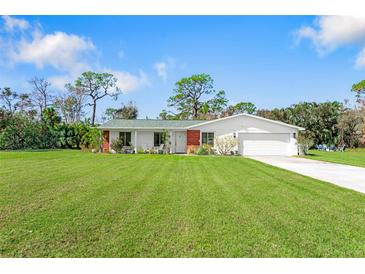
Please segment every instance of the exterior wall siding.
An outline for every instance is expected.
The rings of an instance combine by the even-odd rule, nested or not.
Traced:
[[[154,147],[154,132],[159,132],[158,130],[154,131],[155,130],[147,131],[138,130],[137,133],[137,146],[136,144],[137,149],[141,149],[146,150],[150,149]]]

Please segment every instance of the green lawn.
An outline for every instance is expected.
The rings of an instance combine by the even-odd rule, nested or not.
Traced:
[[[365,167],[365,149],[349,149],[344,152],[326,152],[315,150],[311,150],[309,155],[303,156],[304,157],[311,159],[337,163],[350,165],[362,167]]]
[[[240,157],[230,157],[146,155],[116,155],[84,153],[76,151],[51,151],[47,152],[0,152],[0,257],[365,257],[365,195]]]

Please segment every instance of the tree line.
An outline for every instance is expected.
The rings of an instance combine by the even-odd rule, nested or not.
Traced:
[[[32,88],[31,92],[27,93],[19,93],[14,91],[8,87],[0,88],[0,149],[35,149],[58,148],[72,148],[97,149],[101,142],[101,135],[99,130],[95,126],[96,108],[98,101],[107,96],[117,98],[120,92],[116,84],[117,80],[112,74],[89,72],[84,73],[73,83],[69,83],[65,85],[65,92],[57,96],[51,88],[51,83],[43,78],[35,77],[28,82]],[[91,118],[84,118],[84,109],[87,105],[91,107]]]
[[[99,131],[94,128],[96,124],[96,112],[99,102],[107,96],[117,100],[121,92],[117,84],[117,79],[110,73],[98,73],[89,71],[84,73],[73,82],[65,85],[65,91],[60,95],[56,95],[51,86],[50,82],[43,78],[34,77],[29,82],[32,88],[30,93],[19,93],[14,91],[9,87],[0,88],[0,149],[51,148],[57,147],[66,148],[97,147],[100,140]],[[183,120],[187,119],[208,120],[225,117],[242,113],[254,114],[266,118],[277,120],[306,128],[300,137],[311,145],[321,144],[334,145],[345,145],[349,147],[357,147],[364,143],[365,95],[365,80],[353,85],[351,90],[355,95],[357,104],[351,107],[346,100],[344,103],[335,101],[321,103],[311,102],[302,102],[285,108],[263,109],[257,109],[254,103],[245,101],[230,104],[223,89],[215,89],[212,76],[203,73],[182,78],[176,83],[171,95],[167,101],[167,108],[160,112],[158,119],[166,119]],[[107,108],[102,118],[103,120],[116,119],[137,119],[139,110],[133,101],[116,108]],[[90,117],[86,117],[85,110],[86,106],[90,108]]]
[[[355,94],[356,102],[356,106],[350,106],[348,101],[342,102],[335,101],[319,103],[315,102],[302,102],[285,108],[263,109],[257,109],[255,105],[251,102],[240,102],[233,105],[229,105],[224,90],[215,90],[213,83],[213,79],[208,74],[200,74],[185,78],[177,82],[173,91],[173,95],[168,99],[168,106],[174,110],[163,110],[160,114],[160,119],[192,119],[207,120],[219,118],[242,113],[254,114],[266,118],[280,121],[302,127],[306,129],[299,137],[299,141],[311,146],[321,144],[353,147],[357,147],[365,144],[365,102],[364,98],[365,90],[365,80],[353,85],[351,91]]]

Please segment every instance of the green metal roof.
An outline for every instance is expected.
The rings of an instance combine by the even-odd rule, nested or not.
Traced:
[[[187,128],[185,127],[196,125],[207,121],[197,120],[171,120],[149,119],[135,119],[131,120],[123,119],[113,119],[99,126],[100,129],[127,128],[159,128],[164,129]]]

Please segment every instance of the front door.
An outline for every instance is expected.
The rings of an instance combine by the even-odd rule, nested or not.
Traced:
[[[103,131],[103,152],[109,152],[109,131]]]
[[[186,146],[187,142],[186,135],[186,131],[178,131],[176,132],[175,145],[175,152],[178,153],[186,153]]]

